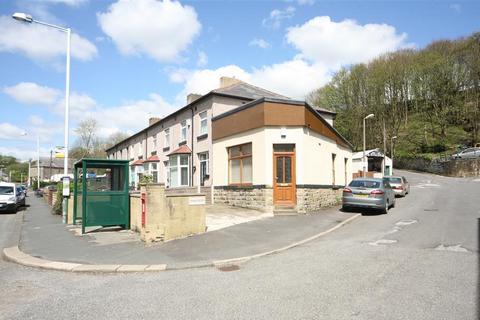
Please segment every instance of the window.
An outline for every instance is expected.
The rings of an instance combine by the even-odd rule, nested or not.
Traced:
[[[187,121],[185,120],[181,122],[181,142],[182,142],[187,140]]]
[[[252,184],[252,143],[240,145],[228,148],[229,162],[229,184],[234,185],[247,185]]]
[[[152,143],[153,145],[153,150],[156,151],[157,149],[157,135],[156,133],[153,137]]]
[[[206,179],[208,179],[209,173],[209,156],[208,152],[204,152],[198,154],[200,165],[200,185],[203,186]]]
[[[134,158],[134,148],[132,144],[129,148],[129,158],[132,159]]]
[[[152,177],[153,183],[158,183],[158,164],[156,163],[150,163],[150,174]]]
[[[189,155],[174,155],[169,158],[170,176],[170,180],[169,187],[189,186]]]
[[[168,187],[169,187],[170,178],[169,161],[164,161],[163,163],[164,167],[165,177],[165,186]]]
[[[164,147],[167,148],[170,146],[170,131],[168,127],[164,132],[165,132],[165,136]]]
[[[208,134],[208,130],[207,115],[207,111],[206,111],[199,113],[200,119],[200,135]]]

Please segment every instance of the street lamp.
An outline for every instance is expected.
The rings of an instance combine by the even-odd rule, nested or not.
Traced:
[[[393,161],[394,157],[394,148],[393,150],[394,144],[394,140],[397,139],[397,136],[392,136],[394,137],[391,137],[391,153],[392,169],[391,167],[392,174],[393,176],[393,167],[394,165]]]
[[[365,177],[366,171],[366,133],[365,129],[366,125],[366,119],[373,118],[374,116],[374,114],[372,113],[363,118],[363,160],[362,158],[363,166],[363,177]]]
[[[69,106],[70,84],[70,60],[71,38],[71,29],[39,21],[32,18],[32,16],[25,13],[20,13],[16,12],[11,17],[16,20],[27,23],[35,23],[49,27],[51,27],[66,33],[67,35],[66,61],[65,96],[65,104],[64,137],[64,176],[68,176],[68,164],[69,130]],[[66,208],[67,202],[65,197],[63,203],[63,221],[66,222]]]
[[[40,151],[39,134],[37,133],[37,172],[37,189],[40,189]],[[20,135],[25,136],[29,133],[25,131]],[[30,178],[30,160],[29,162],[29,180]]]

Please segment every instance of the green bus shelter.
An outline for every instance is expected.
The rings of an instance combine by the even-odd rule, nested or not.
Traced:
[[[76,162],[74,166],[74,195],[73,222],[75,225],[80,218],[82,222],[82,234],[85,234],[85,227],[101,227],[120,226],[127,229],[130,227],[129,178],[129,160],[117,160],[85,158]]]

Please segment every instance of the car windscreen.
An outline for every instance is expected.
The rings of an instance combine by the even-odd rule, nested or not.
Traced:
[[[13,187],[7,186],[0,186],[0,195],[12,195],[14,194],[14,190]]]
[[[386,178],[389,182],[394,183],[402,183],[402,179],[401,178],[397,178],[390,177]]]
[[[376,181],[366,180],[353,180],[349,185],[350,187],[365,188],[379,188],[380,186],[380,182]]]

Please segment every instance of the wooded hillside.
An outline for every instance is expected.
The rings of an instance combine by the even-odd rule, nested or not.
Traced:
[[[394,153],[404,156],[412,156],[444,152],[454,152],[459,145],[471,145],[479,142],[480,118],[480,33],[476,33],[468,37],[455,40],[445,40],[433,42],[425,48],[417,50],[403,50],[381,56],[367,64],[358,64],[338,71],[327,85],[311,93],[307,99],[310,103],[338,112],[335,127],[358,149],[362,148],[362,118],[373,112],[375,117],[367,120],[367,148],[383,147],[383,128],[385,123],[388,155],[390,152],[390,139],[394,136],[398,136]]]

